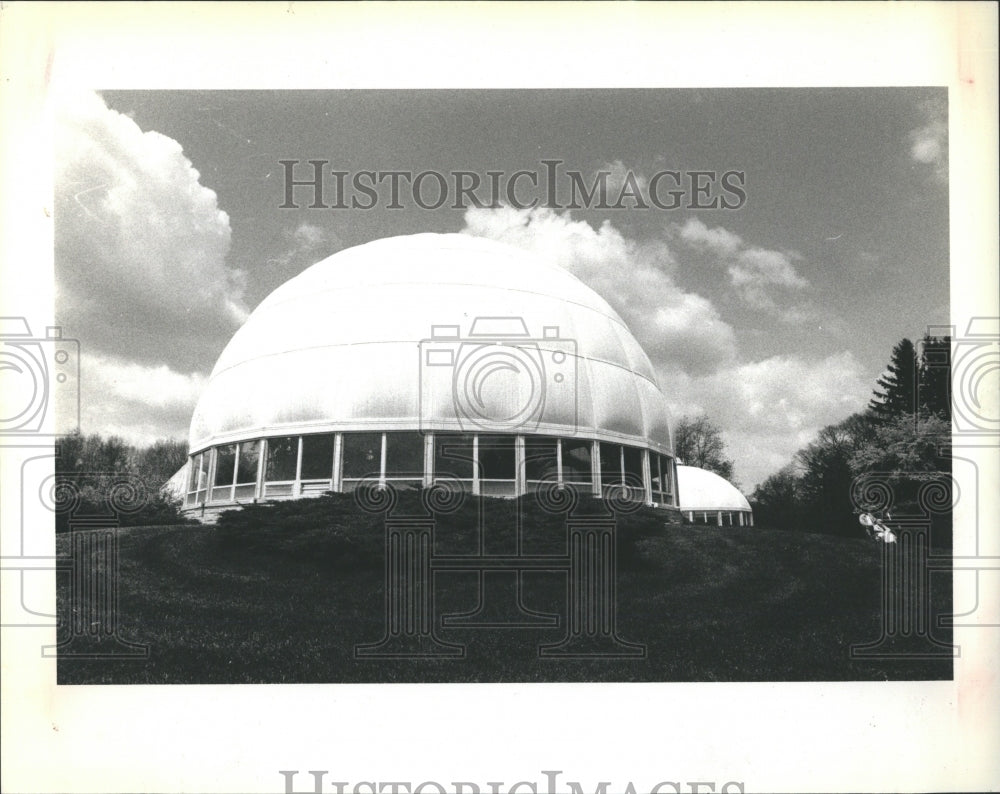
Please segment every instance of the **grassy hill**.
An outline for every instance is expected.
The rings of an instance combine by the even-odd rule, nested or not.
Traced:
[[[107,620],[99,615],[92,633],[75,637],[58,662],[58,683],[197,683],[859,680],[950,679],[952,658],[918,659],[906,654],[923,644],[899,640],[884,649],[904,654],[899,658],[851,659],[850,645],[877,641],[882,634],[881,547],[871,541],[755,528],[718,528],[666,525],[655,511],[645,509],[618,518],[617,628],[621,639],[646,646],[644,659],[540,659],[538,645],[558,643],[565,633],[566,574],[543,570],[523,574],[523,601],[532,610],[560,615],[562,625],[539,628],[441,628],[440,615],[471,610],[477,604],[478,580],[473,572],[437,572],[433,583],[439,639],[466,647],[464,659],[355,659],[354,646],[378,641],[384,636],[385,592],[382,516],[358,510],[351,497],[333,496],[227,514],[218,525],[119,529],[118,637],[147,646],[146,658],[127,658],[106,634]],[[438,521],[435,553],[468,553],[477,540],[476,522],[485,522],[491,552],[512,544],[516,502],[470,500],[468,505]],[[562,518],[522,504],[526,553],[563,553],[566,536]],[[90,616],[93,596],[78,592],[64,576],[59,585],[59,612],[66,625]],[[950,612],[951,580],[948,571],[931,573],[928,605],[932,618]],[[81,562],[106,583],[109,574],[101,554],[83,549]],[[57,538],[59,554],[71,554],[71,536]],[[946,630],[932,628],[936,640],[951,642]],[[107,653],[109,658],[83,658],[88,652]]]

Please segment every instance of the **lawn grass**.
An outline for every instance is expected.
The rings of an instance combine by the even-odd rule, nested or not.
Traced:
[[[617,625],[620,638],[647,647],[644,659],[539,659],[538,646],[560,642],[564,628],[437,628],[440,640],[466,646],[464,659],[355,659],[355,645],[377,642],[385,635],[381,516],[358,513],[346,499],[327,503],[326,526],[262,510],[240,524],[119,529],[118,628],[121,638],[148,646],[147,658],[80,658],[80,650],[115,651],[108,638],[79,637],[58,660],[58,683],[205,683],[903,680],[952,678],[952,659],[850,659],[850,645],[875,641],[881,636],[881,548],[871,541],[764,529],[665,525],[653,510],[619,518]],[[472,572],[438,572],[433,583],[438,615],[475,608],[478,580]],[[524,573],[524,602],[534,610],[565,615],[566,574],[558,572]],[[950,612],[951,580],[947,571],[931,574],[932,617]],[[559,518],[547,517],[528,532],[540,553],[565,535]],[[84,605],[61,580],[57,603],[64,622]],[[496,501],[487,505],[488,519],[502,524],[514,508]],[[457,548],[470,539],[457,531],[443,534]],[[58,553],[70,554],[70,536],[57,538]],[[935,638],[950,643],[950,634],[934,629]]]

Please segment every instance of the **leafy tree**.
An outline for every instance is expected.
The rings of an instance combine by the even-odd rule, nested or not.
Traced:
[[[756,488],[750,499],[753,508],[756,524],[763,527],[787,530],[798,528],[802,522],[802,512],[799,497],[799,480],[793,466],[790,464],[768,478]]]
[[[855,452],[850,461],[855,476],[870,474],[890,489],[892,502],[891,511],[895,518],[916,517],[931,527],[933,545],[946,547],[951,545],[952,522],[950,505],[951,495],[950,420],[934,414],[923,414],[915,418],[903,416],[881,424],[870,441]]]
[[[854,516],[854,506],[851,495],[855,472],[851,465],[854,455],[872,439],[874,432],[871,416],[864,414],[854,414],[838,424],[823,427],[816,440],[796,454],[796,460],[802,471],[798,491],[802,507],[806,512],[813,528],[834,534],[860,535],[861,530]]]
[[[56,447],[56,480],[64,486],[63,495],[74,494],[73,498],[56,505],[56,531],[70,530],[74,520],[86,516],[106,518],[113,517],[122,525],[181,523],[187,521],[180,516],[178,502],[159,490],[183,463],[186,457],[186,445],[177,441],[159,441],[149,447],[137,448],[114,436],[106,438],[96,434],[84,435],[77,432],[59,438]],[[123,503],[112,498],[112,492],[119,499],[133,499],[135,508],[114,510],[113,505]],[[116,490],[127,484],[128,488],[123,491]]]
[[[890,362],[885,373],[877,379],[877,385],[882,389],[876,389],[869,406],[879,420],[887,420],[906,414],[911,416],[916,412],[917,404],[916,396],[917,384],[917,356],[912,342],[904,337],[893,349]]]
[[[163,485],[187,460],[187,446],[184,442],[173,440],[158,440],[151,446],[140,449],[134,449],[130,455],[129,468],[144,479],[147,483]]]
[[[725,457],[725,445],[718,427],[711,422],[705,415],[694,417],[683,417],[676,423],[674,443],[676,457],[685,464],[699,467],[713,472],[732,482],[733,476],[733,461]]]
[[[795,454],[794,467],[787,467],[763,482],[752,495],[758,524],[847,535],[862,534],[852,493],[855,479],[867,474],[886,484],[892,492],[894,517],[915,517],[930,523],[934,545],[947,546],[951,541],[951,518],[949,506],[951,459],[944,446],[950,437],[950,338],[924,335],[918,355],[909,339],[903,339],[893,348],[891,361],[867,410],[821,430],[816,439]],[[928,496],[936,488],[936,497]]]

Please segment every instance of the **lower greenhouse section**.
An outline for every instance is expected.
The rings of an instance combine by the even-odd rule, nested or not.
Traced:
[[[445,481],[474,495],[512,498],[536,491],[541,484],[565,486],[600,497],[612,493],[653,506],[676,507],[676,467],[673,457],[650,449],[600,440],[534,435],[393,431],[322,433],[265,437],[209,447],[191,456],[184,505],[191,512],[256,502],[317,496],[327,491],[350,492],[363,482],[377,481],[397,489],[420,489]]]
[[[709,510],[682,510],[683,516],[688,523],[701,525],[726,526],[753,526],[753,516],[751,510],[711,509]]]

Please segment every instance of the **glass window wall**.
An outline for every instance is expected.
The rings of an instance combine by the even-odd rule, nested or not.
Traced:
[[[418,432],[387,432],[386,437],[386,452],[385,475],[387,479],[402,480],[422,480],[424,465],[424,436]]]
[[[335,434],[324,434],[320,435],[307,435],[302,437],[303,442],[301,476],[301,480],[331,480],[333,475],[333,457]]]
[[[561,443],[562,451],[562,460],[563,482],[572,484],[591,485],[592,481],[592,442],[584,440],[573,440],[563,439]]]
[[[343,438],[343,453],[342,476],[344,480],[355,480],[370,477],[379,478],[381,471],[381,457],[382,433],[344,433]]]
[[[267,442],[267,447],[265,471],[265,480],[269,482],[281,482],[294,481],[296,477],[296,469],[298,453],[298,436],[269,438]]]

